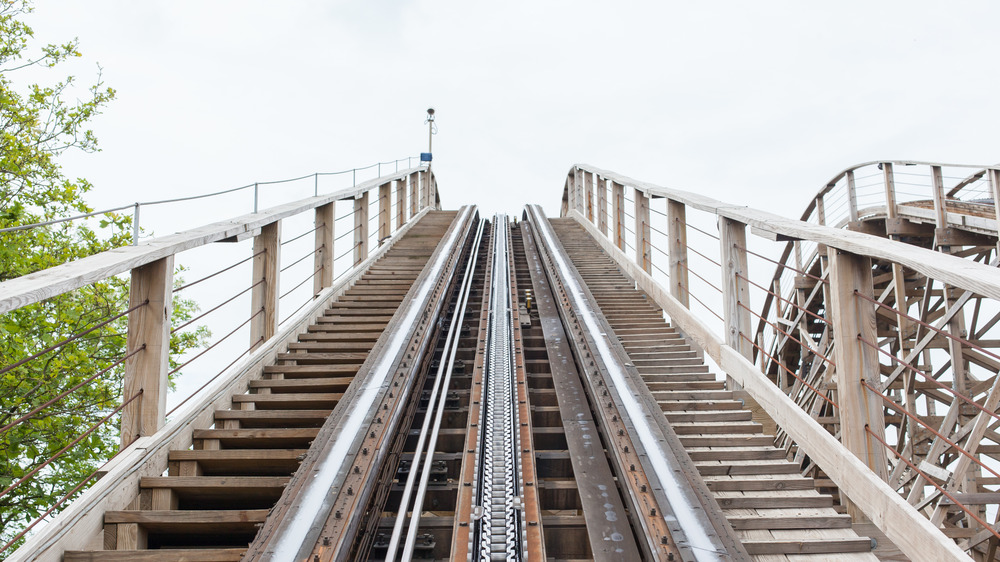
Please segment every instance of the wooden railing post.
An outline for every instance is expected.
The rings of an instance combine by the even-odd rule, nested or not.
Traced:
[[[409,187],[410,209],[410,217],[415,216],[419,211],[419,172],[415,172],[409,175]]]
[[[607,236],[608,232],[607,207],[607,180],[596,175],[595,186],[597,190],[598,212],[598,228],[602,235]]]
[[[586,219],[592,223],[594,222],[594,183],[593,178],[594,174],[590,172],[584,172],[584,182],[586,210]]]
[[[396,230],[398,231],[406,222],[407,205],[406,192],[406,178],[395,181],[395,196],[397,205],[396,222]]]
[[[354,199],[354,221],[355,225],[354,236],[354,266],[358,265],[366,259],[368,252],[369,194],[367,191]]]
[[[575,198],[574,199],[574,209],[581,213],[584,211],[583,190],[583,171],[578,168],[575,168],[574,187]]]
[[[123,400],[128,400],[141,391],[141,395],[130,403],[121,412],[121,449],[125,448],[139,436],[152,435],[164,424],[168,373],[169,367],[170,321],[172,306],[174,259],[172,255],[133,269],[131,273],[130,308],[135,308],[128,316],[127,352],[130,356],[125,362],[123,389]]]
[[[280,220],[261,227],[261,233],[254,237],[253,252],[255,256],[253,260],[253,283],[258,283],[251,292],[251,315],[250,332],[251,348],[255,348],[273,336],[277,332],[278,318],[279,274],[280,260]]]
[[[667,198],[668,246],[668,254],[669,260],[668,271],[670,286],[670,292],[680,303],[689,308],[689,290],[688,255],[686,237],[686,208],[684,204]]]
[[[753,361],[752,345],[748,340],[753,334],[749,310],[750,308],[746,243],[746,224],[723,217],[719,217],[720,253],[722,271],[722,290],[726,343],[749,360]]]
[[[389,239],[391,232],[391,184],[387,183],[379,186],[379,216],[378,245],[381,246],[384,240]]]
[[[335,203],[331,202],[316,208],[315,215],[315,245],[316,251],[314,261],[314,294],[319,294],[323,289],[332,286],[333,276],[335,213]]]
[[[987,173],[989,180],[992,196],[995,203],[995,217],[999,226],[1000,224],[1000,169],[989,169]],[[1000,239],[998,239],[997,246],[999,256],[1000,254]]]
[[[884,424],[883,406],[879,397],[864,387],[860,382],[865,381],[878,389],[880,373],[877,351],[864,341],[877,345],[875,305],[854,293],[874,298],[871,258],[844,252],[830,246],[827,251],[830,269],[831,316],[833,321],[837,398],[842,443],[884,481],[888,478],[886,452],[884,446],[868,434],[866,428],[881,439],[884,438]],[[863,517],[859,509],[848,502],[848,512],[854,517]]]
[[[856,188],[855,175],[853,170],[847,170],[846,175],[849,220],[851,224],[855,223],[859,220]]]
[[[612,181],[612,190],[613,224],[615,236],[614,243],[622,251],[626,251],[625,240],[625,232],[624,185],[616,182]]]
[[[649,198],[644,192],[634,189],[635,219],[636,247],[636,261],[646,273],[651,273],[651,243]]]

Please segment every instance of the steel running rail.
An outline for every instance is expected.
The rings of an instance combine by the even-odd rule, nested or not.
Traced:
[[[518,410],[515,406],[519,400],[515,378],[512,306],[510,291],[509,227],[506,215],[495,215],[494,222],[493,278],[491,284],[488,331],[486,341],[486,361],[481,401],[484,405],[478,467],[474,486],[477,503],[473,512],[478,519],[475,525],[472,545],[475,550],[478,544],[478,560],[518,560],[524,558],[523,519],[520,504],[520,455]]]
[[[410,560],[413,554],[420,517],[423,510],[423,501],[433,463],[433,455],[442,422],[467,302],[471,291],[485,221],[479,220],[474,241],[470,250],[470,256],[442,352],[442,356],[447,356],[447,361],[442,361],[438,368],[411,466],[403,492],[386,556],[386,562],[395,562],[403,527],[418,473],[420,473],[420,480],[402,555],[402,560]],[[421,466],[421,457],[426,449],[426,458]],[[425,444],[430,428],[430,441]],[[433,417],[433,428],[429,427]]]

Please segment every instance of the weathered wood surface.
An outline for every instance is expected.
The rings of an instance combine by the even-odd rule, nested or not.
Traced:
[[[672,295],[617,248],[580,214],[571,212],[570,216],[581,224],[626,273],[635,280],[640,288],[667,313],[672,323],[693,340],[766,411],[824,471],[845,495],[851,498],[878,527],[909,556],[915,559],[968,561],[968,557],[957,545],[873,473],[832,435],[769,380],[737,350],[729,346],[693,313],[674,299]]]
[[[255,213],[240,216],[171,235],[156,238],[135,246],[126,246],[0,283],[0,314],[76,289],[156,260],[187,250],[249,233],[278,220],[304,212],[341,199],[350,198],[375,188],[381,184],[426,169],[419,167],[404,170],[392,175],[361,183],[357,186],[326,195],[298,200]]]
[[[126,360],[123,387],[123,396],[126,401],[140,391],[142,395],[122,409],[121,426],[121,448],[125,448],[139,437],[153,434],[163,426],[166,412],[167,374],[169,367],[170,327],[174,264],[173,255],[135,269],[131,280],[130,297],[130,309],[148,301],[128,315],[127,354],[131,356]]]
[[[796,239],[813,241],[818,244],[824,244],[852,253],[897,263],[952,286],[975,292],[993,299],[1000,299],[1000,272],[995,268],[969,260],[862,233],[813,224],[745,206],[734,205],[691,192],[667,188],[641,181],[613,172],[582,164],[577,164],[581,169],[593,172],[616,183],[628,185],[647,194],[671,199],[697,209],[746,224],[757,230]]]
[[[273,364],[276,357],[308,330],[314,318],[327,308],[362,276],[368,267],[380,258],[428,212],[425,208],[399,230],[388,244],[383,245],[351,274],[345,276],[335,285],[324,290],[311,304],[289,319],[284,329],[245,359],[230,368],[187,404],[176,412],[165,426],[154,435],[139,438],[107,465],[103,477],[58,515],[54,521],[31,536],[26,544],[8,558],[8,562],[33,560],[58,562],[63,551],[84,549],[94,544],[101,544],[103,533],[103,515],[106,510],[125,510],[135,496],[141,477],[161,475],[167,468],[169,450],[189,449],[193,442],[193,430],[212,426],[216,410],[229,410],[233,404],[233,395],[247,391],[251,380],[261,379],[265,365]]]

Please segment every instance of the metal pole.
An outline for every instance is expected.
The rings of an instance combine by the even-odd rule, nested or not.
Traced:
[[[352,186],[356,186],[356,169],[352,169]]]
[[[381,177],[381,162],[379,162],[378,165],[378,177]]]
[[[140,203],[136,202],[134,206],[133,225],[133,240],[132,245],[138,245],[139,240],[140,228],[139,224],[140,214]]]
[[[318,196],[318,173],[314,173],[314,196]]]
[[[395,162],[395,173],[398,173],[398,165],[399,161],[397,159]]]
[[[255,182],[254,187],[254,191],[253,212],[255,215],[258,211],[258,183]]]

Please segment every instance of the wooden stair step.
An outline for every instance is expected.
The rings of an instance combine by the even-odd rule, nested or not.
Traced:
[[[708,380],[692,380],[690,381],[669,381],[647,382],[646,385],[651,392],[667,391],[672,390],[725,390],[725,385],[722,381]]]
[[[347,341],[345,342],[291,342],[287,345],[289,350],[301,350],[309,352],[362,352],[366,354],[370,352],[372,344],[365,342]]]
[[[363,363],[367,358],[369,352],[308,352],[304,353],[279,353],[276,360],[283,361],[295,361],[298,365],[309,364],[354,364]]]
[[[211,548],[183,549],[131,550],[97,551],[66,551],[63,557],[64,562],[208,562],[240,562],[247,549],[243,548],[231,548],[215,549]]]
[[[762,426],[756,422],[748,421],[742,422],[686,422],[670,423],[674,430],[679,435],[701,435],[727,433],[750,434],[762,432]]]
[[[311,378],[273,379],[252,380],[249,385],[250,389],[269,389],[273,393],[310,392],[338,392],[343,393],[354,379],[354,377],[317,377]]]
[[[260,476],[278,476],[289,475],[296,470],[307,449],[235,449],[213,450],[173,450],[168,453],[168,463],[196,462],[205,476],[221,475]]]
[[[255,429],[199,429],[193,431],[193,440],[218,440],[226,449],[235,448],[247,449],[252,448],[299,448],[308,446],[318,433],[319,428],[277,428]]]
[[[799,477],[790,477],[786,475],[776,478],[752,478],[756,475],[740,475],[730,476],[706,476],[703,480],[710,491],[763,491],[776,490],[780,491],[789,490],[815,490],[815,484],[811,478]]]
[[[765,474],[799,474],[800,468],[798,464],[783,459],[777,460],[763,460],[751,459],[743,461],[718,460],[706,461],[694,461],[697,468],[702,476]]]
[[[741,410],[744,406],[741,402],[734,400],[684,400],[662,399],[657,401],[661,409],[666,412],[696,410]]]
[[[272,409],[270,410],[217,410],[214,415],[216,422],[237,420],[241,428],[263,428],[320,427],[333,409],[310,409],[280,410]]]
[[[864,537],[842,537],[844,538],[786,539],[776,539],[744,540],[743,544],[749,554],[754,555],[781,554],[827,554],[865,552],[870,552],[872,548],[871,539]]]
[[[773,437],[761,434],[757,435],[747,434],[710,434],[708,435],[680,435],[678,436],[685,448],[692,447],[769,447],[773,446]]]
[[[693,447],[686,450],[692,461],[728,461],[751,460],[784,460],[787,455],[784,450],[771,446],[766,447]]]
[[[138,524],[149,532],[170,533],[201,534],[252,532],[256,534],[256,525],[263,523],[267,516],[268,510],[260,509],[258,510],[143,510],[109,511],[105,513],[105,524]]]
[[[727,515],[728,520],[735,530],[766,530],[779,529],[783,530],[802,529],[841,529],[852,528],[851,516],[832,513],[822,515],[816,514],[773,517],[764,515]]]
[[[234,404],[253,404],[256,409],[302,409],[306,410],[323,409],[333,409],[343,397],[343,393],[287,393],[265,394],[249,394],[235,395],[232,399]]]
[[[730,509],[768,509],[791,508],[811,508],[830,507],[834,504],[832,496],[820,494],[814,491],[806,491],[775,493],[757,492],[753,493],[729,491],[716,493],[715,498],[723,510]]]
[[[265,366],[264,371],[265,374],[276,374],[321,375],[356,374],[362,363],[355,363],[351,364],[321,365],[273,365]]]
[[[266,476],[159,476],[140,478],[140,489],[171,489],[181,498],[182,504],[191,503],[201,506],[228,507],[233,504],[249,507],[262,507],[277,501],[290,478],[286,477]]]
[[[664,415],[671,423],[696,422],[750,421],[752,420],[752,414],[749,410],[735,409],[730,410],[704,410],[682,411],[665,411]]]
[[[355,318],[329,317],[321,316],[315,319],[316,324],[311,324],[308,328],[308,332],[318,332],[320,331],[330,333],[340,332],[347,333],[359,332],[372,333],[381,333],[388,324],[389,318]]]

